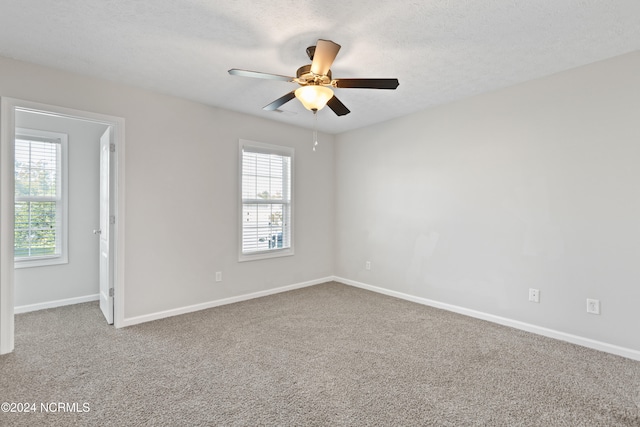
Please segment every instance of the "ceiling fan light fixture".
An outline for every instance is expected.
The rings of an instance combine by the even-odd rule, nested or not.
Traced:
[[[316,46],[308,47],[307,52],[311,63],[298,68],[295,77],[232,68],[227,72],[232,75],[282,81],[300,84],[300,88],[291,91],[262,108],[267,111],[278,111],[279,107],[297,97],[305,108],[315,113],[326,105],[338,116],[348,115],[350,111],[333,93],[332,88],[384,89],[393,90],[399,86],[398,78],[359,78],[333,79],[330,69],[341,47],[340,45],[330,40],[318,39]]]
[[[311,111],[320,111],[334,95],[332,90],[327,87],[319,85],[306,85],[308,86],[303,86],[295,90],[295,97],[298,98],[305,108]]]

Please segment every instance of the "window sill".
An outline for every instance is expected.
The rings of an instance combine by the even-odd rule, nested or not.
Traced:
[[[288,249],[269,250],[271,251],[255,252],[246,254],[240,253],[238,261],[243,262],[274,258],[290,256],[294,255],[293,248],[286,248]]]
[[[50,257],[42,257],[30,259],[22,259],[14,261],[14,268],[17,269],[48,266],[68,264],[68,260],[66,256],[52,256]]]

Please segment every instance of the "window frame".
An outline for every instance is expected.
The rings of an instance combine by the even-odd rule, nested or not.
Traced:
[[[68,212],[69,208],[68,185],[68,135],[64,133],[25,128],[15,128],[14,150],[15,152],[15,140],[21,139],[34,141],[56,143],[60,145],[58,171],[60,175],[59,189],[60,193],[56,201],[56,217],[60,216],[60,221],[57,221],[58,225],[56,232],[56,241],[57,253],[53,255],[47,255],[24,257],[16,257],[14,253],[14,268],[26,268],[66,264],[68,263]],[[23,197],[21,201],[29,201],[30,197]],[[14,199],[14,206],[18,199],[17,195]],[[15,172],[15,158],[14,160],[14,174]]]
[[[238,174],[238,213],[237,217],[239,221],[238,228],[238,261],[241,262],[258,260],[290,256],[294,255],[294,216],[294,179],[295,151],[293,147],[284,146],[240,139],[239,141],[238,162],[239,167]],[[290,161],[289,170],[289,211],[288,220],[284,218],[289,235],[289,246],[286,248],[273,248],[262,251],[247,252],[243,252],[243,233],[244,227],[243,214],[244,210],[243,185],[243,156],[245,149],[249,152],[272,154],[289,157]],[[274,204],[284,204],[281,202],[274,202]]]

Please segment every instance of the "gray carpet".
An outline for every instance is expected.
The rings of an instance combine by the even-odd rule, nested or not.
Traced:
[[[16,315],[16,352],[0,357],[0,402],[36,402],[36,413],[0,413],[0,425],[197,426],[201,425],[362,426],[640,426],[640,362],[569,344],[452,313],[334,283],[330,283],[117,330],[104,324],[96,302]],[[72,412],[42,412],[40,402],[67,402]]]

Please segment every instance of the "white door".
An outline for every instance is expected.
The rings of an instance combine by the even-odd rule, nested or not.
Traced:
[[[112,244],[112,234],[111,229],[114,217],[111,212],[110,202],[112,189],[110,184],[111,170],[112,164],[111,160],[112,134],[112,129],[110,125],[100,139],[100,229],[96,231],[100,239],[99,250],[100,257],[99,264],[100,300],[100,307],[106,319],[108,324],[113,324],[114,314],[113,281],[113,257],[111,256]]]

